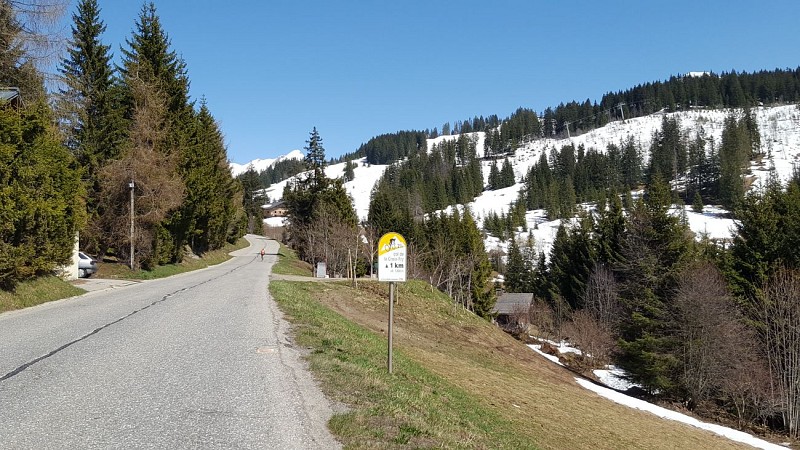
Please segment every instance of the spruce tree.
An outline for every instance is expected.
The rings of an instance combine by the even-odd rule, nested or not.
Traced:
[[[500,172],[497,165],[497,161],[493,161],[491,167],[490,165],[490,170],[488,178],[489,189],[494,190],[499,189],[501,184],[500,181]]]
[[[503,188],[513,186],[516,182],[513,167],[509,159],[505,159],[502,168],[500,172],[501,185]]]
[[[312,172],[310,176],[313,184],[320,185],[325,177],[324,169],[326,165],[325,154],[325,150],[322,144],[322,140],[315,126],[310,133],[309,140],[305,142],[308,144],[304,148],[306,151],[305,159],[306,169]]]
[[[516,238],[512,235],[508,249],[507,261],[505,275],[505,280],[504,284],[505,288],[508,292],[525,292],[526,285],[525,281],[527,277],[525,264],[522,253]]]
[[[186,198],[181,208],[181,218],[188,222],[184,228],[188,235],[186,239],[195,253],[221,248],[228,239],[228,230],[232,227],[238,205],[234,205],[233,200],[237,193],[237,189],[228,166],[228,160],[223,138],[217,123],[203,101],[195,121],[189,151],[182,152],[183,158],[180,164],[180,171],[186,185]]]
[[[68,57],[62,61],[60,70],[66,87],[59,92],[57,104],[66,127],[67,146],[73,151],[84,171],[87,194],[87,210],[90,222],[95,223],[104,212],[98,209],[100,190],[99,170],[109,161],[118,157],[126,125],[123,120],[119,106],[116,101],[109,46],[102,44],[101,37],[106,27],[99,17],[100,11],[96,0],[83,0],[78,4],[77,12],[73,14],[72,38],[68,50]],[[99,228],[95,225],[89,227],[81,236],[85,249],[97,253],[103,236],[96,235]]]
[[[620,291],[624,314],[621,326],[620,346],[621,350],[620,364],[629,371],[633,379],[649,391],[658,391],[669,394],[678,386],[675,376],[678,361],[676,356],[679,349],[672,336],[674,326],[674,309],[672,302],[679,275],[686,264],[692,240],[687,228],[675,217],[669,214],[671,195],[669,186],[657,173],[648,187],[644,200],[640,199],[629,212],[627,233],[623,244],[621,261],[615,265],[615,271],[621,280]]]

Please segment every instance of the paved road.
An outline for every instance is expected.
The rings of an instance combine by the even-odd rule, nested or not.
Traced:
[[[98,291],[77,297],[0,315],[0,448],[247,448],[302,449],[339,447],[325,427],[332,410],[302,363],[300,351],[288,342],[287,325],[267,292],[269,273],[278,249],[276,242],[249,235],[250,248],[234,253],[235,258],[225,264],[179,276]],[[263,262],[257,252],[265,245],[268,254]]]

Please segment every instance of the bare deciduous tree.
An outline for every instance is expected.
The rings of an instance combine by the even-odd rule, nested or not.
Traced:
[[[762,342],[767,354],[771,376],[775,381],[775,388],[785,426],[790,436],[797,437],[800,420],[800,361],[800,269],[779,268],[767,281],[762,296],[756,300],[757,316],[761,324],[760,331]]]
[[[710,263],[702,263],[684,270],[675,298],[675,303],[679,336],[682,343],[680,354],[683,371],[681,380],[688,397],[686,401],[688,406],[692,408],[708,400],[722,390],[724,380],[730,380],[726,388],[737,389],[734,381],[743,363],[747,363],[748,367],[754,368],[758,361],[754,346],[755,336],[743,322],[740,314],[736,308],[725,281],[717,268]]]
[[[558,337],[555,329],[555,325],[554,315],[551,307],[543,300],[538,298],[534,298],[529,309],[529,323],[536,328],[536,333],[538,337],[549,339],[554,339]]]
[[[615,340],[611,331],[604,323],[599,320],[590,312],[584,309],[574,313],[571,320],[564,327],[564,334],[568,335],[571,342],[578,346],[582,351],[585,356],[590,357],[592,367],[604,367],[609,361],[612,353],[615,347]]]
[[[596,264],[591,273],[589,278],[584,296],[584,304],[586,308],[593,316],[609,330],[615,329],[618,322],[621,310],[618,294],[618,288],[612,271],[606,264]]]

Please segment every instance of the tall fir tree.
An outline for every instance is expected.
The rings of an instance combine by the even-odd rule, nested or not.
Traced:
[[[646,191],[645,200],[640,199],[629,212],[628,229],[622,248],[622,259],[615,266],[615,271],[621,279],[620,295],[623,306],[623,319],[621,324],[620,347],[621,351],[620,364],[630,372],[633,379],[648,390],[671,394],[678,385],[674,376],[677,365],[678,343],[673,339],[674,319],[674,309],[672,302],[679,275],[686,264],[692,240],[688,228],[668,212],[672,198],[669,185],[656,173]]]
[[[325,178],[324,170],[326,165],[325,154],[325,150],[322,144],[322,140],[315,126],[310,133],[309,139],[305,148],[306,152],[304,160],[307,170],[311,171],[310,178],[313,184],[320,185]]]
[[[60,90],[56,104],[66,128],[67,145],[76,156],[84,172],[87,195],[87,212],[90,225],[81,236],[83,248],[94,253],[99,253],[102,236],[98,235],[99,228],[95,224],[105,212],[99,209],[100,184],[99,171],[107,162],[119,156],[126,125],[123,120],[111,65],[109,46],[102,44],[101,37],[106,28],[99,16],[100,10],[96,0],[81,0],[73,16],[72,37],[67,58],[62,60],[60,71],[66,88]]]

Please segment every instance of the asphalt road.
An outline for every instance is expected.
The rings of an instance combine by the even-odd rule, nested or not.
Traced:
[[[250,235],[251,247],[235,253],[232,260],[214,267],[165,279],[114,287],[0,316],[0,448],[46,449],[51,448],[243,448],[289,449],[339,448],[325,426],[332,411],[302,362],[302,352],[288,340],[288,327],[268,293],[269,272],[276,257],[277,243]],[[266,246],[267,255],[262,262],[257,253]]]

